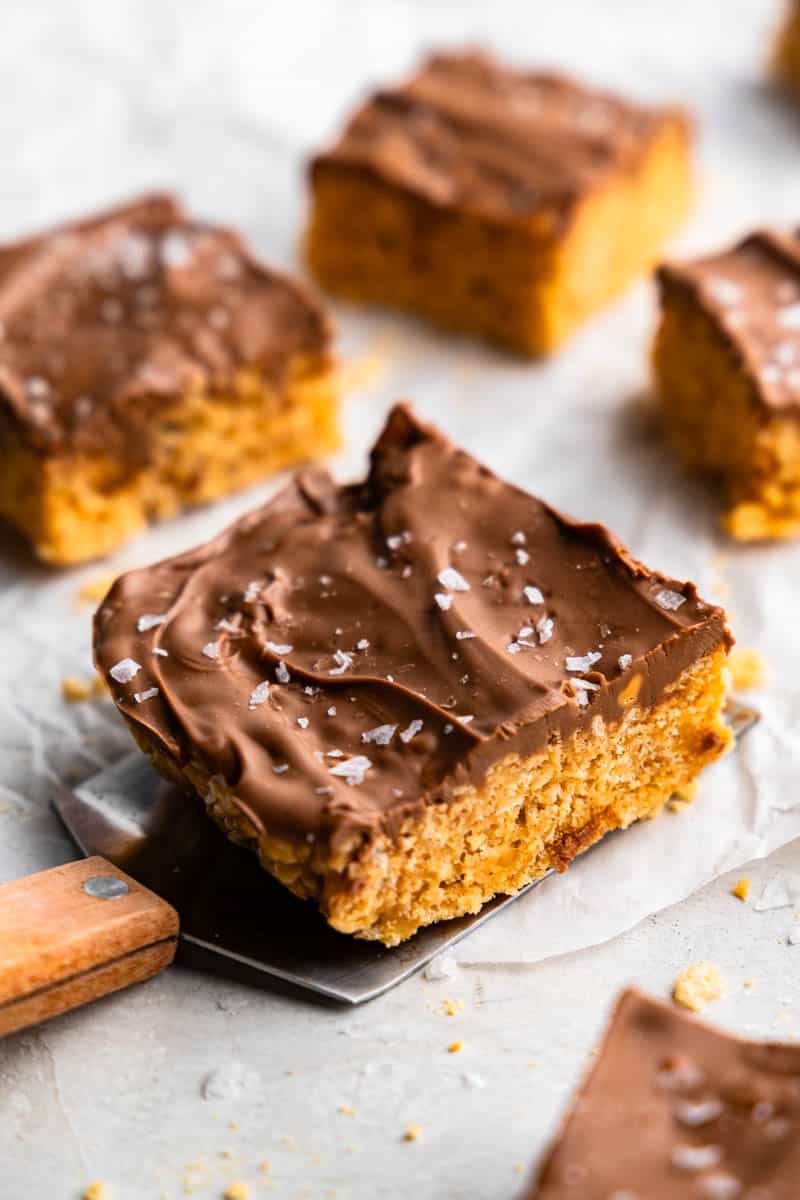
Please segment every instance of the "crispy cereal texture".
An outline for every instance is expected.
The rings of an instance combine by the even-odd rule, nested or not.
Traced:
[[[280,390],[251,371],[240,371],[231,395],[190,393],[164,411],[152,432],[146,464],[134,468],[103,452],[41,454],[8,437],[0,447],[0,512],[30,540],[39,559],[55,565],[75,564],[101,556],[139,533],[150,522],[243,488],[270,473],[331,451],[338,445],[337,376],[329,361],[295,358]]]
[[[668,287],[665,292],[662,316],[654,347],[654,373],[667,437],[683,463],[691,469],[711,474],[720,481],[724,499],[723,527],[735,538],[744,541],[788,538],[800,534],[800,422],[792,415],[766,413],[732,349],[710,316],[683,289]]]
[[[510,894],[553,869],[563,872],[574,858],[609,831],[658,814],[674,792],[686,789],[705,765],[722,755],[732,737],[723,721],[725,648],[719,648],[684,672],[655,707],[638,707],[633,693],[623,719],[609,726],[598,715],[590,729],[556,741],[526,760],[513,755],[495,764],[481,788],[464,787],[445,805],[429,805],[421,818],[409,819],[394,841],[384,834],[357,837],[334,857],[320,839],[312,845],[258,832],[243,813],[234,794],[196,764],[180,764],[149,745],[135,728],[134,734],[159,771],[202,797],[209,813],[230,838],[257,851],[262,866],[299,897],[316,899],[329,924],[339,931],[393,946],[430,923],[476,912],[496,894]]]
[[[532,357],[554,351],[586,317],[616,296],[655,262],[665,241],[681,222],[690,206],[692,187],[689,135],[684,124],[666,119],[652,140],[637,169],[620,173],[605,186],[588,191],[565,226],[549,211],[513,223],[437,207],[352,165],[320,162],[313,173],[313,208],[307,239],[307,258],[316,279],[329,291],[356,302],[385,304],[413,312],[443,327],[478,335]]]

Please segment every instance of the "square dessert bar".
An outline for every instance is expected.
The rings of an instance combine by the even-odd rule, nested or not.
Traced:
[[[258,264],[234,232],[193,221],[170,196],[154,195],[28,241],[0,248],[0,513],[28,537],[38,557],[53,564],[75,563],[106,553],[154,520],[237,489],[272,471],[330,450],[337,442],[336,391],[328,324],[322,310],[298,284]]]
[[[800,97],[800,0],[789,0],[784,22],[779,32],[775,45],[772,64],[774,77],[783,86]]]
[[[310,265],[322,286],[354,301],[383,303],[412,311],[443,326],[480,335],[532,356],[555,349],[585,317],[618,293],[656,260],[663,243],[686,214],[691,197],[690,125],[680,110],[644,108],[554,74],[524,72],[505,67],[484,53],[434,55],[408,83],[373,94],[351,119],[338,142],[311,165],[312,210],[306,246]]]
[[[689,263],[664,265],[659,271],[662,313],[654,350],[655,379],[668,438],[686,466],[714,474],[722,483],[725,507],[724,524],[730,534],[742,540],[789,537],[800,533],[800,232],[759,231],[721,253]]]
[[[597,1058],[526,1200],[776,1200],[798,1200],[800,1180],[800,1045],[749,1042],[717,1031],[668,1006],[629,990],[621,997]]]
[[[299,896],[315,898],[334,929],[393,945],[428,923],[475,912],[496,893],[511,893],[553,868],[560,870],[607,831],[655,813],[727,747],[731,736],[721,717],[729,636],[723,611],[699,600],[694,587],[651,572],[635,561],[603,526],[577,524],[497,477],[401,406],[392,411],[364,482],[340,488],[322,470],[302,472],[283,492],[202,548],[120,577],[97,612],[95,627],[95,661],[132,733],[160,770],[201,795],[211,815],[230,836],[256,850],[264,867]]]

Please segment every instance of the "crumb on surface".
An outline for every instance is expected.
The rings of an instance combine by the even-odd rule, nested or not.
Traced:
[[[251,1192],[249,1187],[246,1183],[239,1181],[235,1181],[227,1185],[223,1195],[223,1200],[249,1200]]]
[[[725,992],[725,984],[718,968],[714,963],[704,960],[690,965],[678,975],[674,983],[673,996],[676,1003],[694,1012],[702,1011],[707,1005],[720,999]]]
[[[743,902],[747,900],[749,895],[751,883],[750,879],[746,877],[741,877],[731,889],[731,894]]]
[[[348,1104],[340,1104],[337,1110],[341,1115],[355,1116],[355,1109]]]
[[[407,1125],[402,1139],[407,1142],[413,1142],[418,1141],[422,1133],[422,1127],[418,1124],[411,1123]]]
[[[442,1002],[441,1007],[443,1013],[448,1016],[455,1016],[464,1011],[465,1005],[464,1001],[460,999],[445,998]]]
[[[61,690],[62,696],[68,703],[79,703],[88,700],[93,694],[94,689],[92,682],[86,681],[73,676],[67,676],[62,679]]]
[[[680,813],[690,807],[690,803],[688,800],[682,799],[674,795],[667,803],[667,810],[673,813]]]
[[[463,1041],[457,1040],[450,1043],[448,1047],[448,1052],[452,1054],[455,1053],[460,1052],[463,1047]]]
[[[753,979],[747,979],[743,981],[743,987],[746,989],[750,989],[754,986],[755,982]]]
[[[731,651],[728,660],[728,667],[730,674],[733,688],[737,690],[748,690],[760,688],[764,685],[766,677],[766,663],[760,652],[755,649],[735,646]]]
[[[270,1172],[272,1165],[270,1160],[263,1160],[259,1165],[259,1169],[261,1173],[266,1174]]]
[[[102,1180],[97,1180],[88,1185],[82,1193],[82,1200],[111,1200],[111,1195],[107,1183]]]

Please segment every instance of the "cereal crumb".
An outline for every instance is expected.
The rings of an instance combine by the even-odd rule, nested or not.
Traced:
[[[62,681],[61,689],[63,698],[70,703],[79,703],[88,700],[93,694],[93,684],[73,676],[67,676]]]
[[[249,1200],[250,1194],[250,1188],[245,1182],[232,1182],[226,1188],[223,1194],[223,1200]]]
[[[270,1160],[263,1160],[259,1165],[259,1169],[262,1174],[268,1174],[271,1170],[271,1165],[272,1165]]]
[[[356,1111],[353,1107],[348,1104],[339,1104],[337,1111],[343,1115],[354,1116],[356,1115]]]
[[[709,961],[701,961],[688,966],[676,978],[673,991],[673,998],[677,1003],[694,1012],[702,1011],[709,1003],[719,1000],[725,992],[725,985],[717,966]]]
[[[110,1194],[107,1183],[101,1179],[88,1185],[84,1190],[82,1194],[82,1200],[110,1200]]]
[[[415,1142],[421,1137],[422,1131],[422,1127],[417,1124],[408,1124],[404,1132],[403,1140],[407,1142]]]
[[[445,1015],[450,1016],[456,1016],[464,1010],[465,1006],[464,1001],[460,999],[445,998],[442,1002],[442,1010]]]
[[[743,902],[747,900],[749,895],[751,883],[750,879],[746,877],[741,877],[731,889],[731,894]]]
[[[754,987],[755,981],[751,979],[747,979],[743,981],[743,987],[746,989],[750,989]]]
[[[766,664],[764,658],[757,650],[744,647],[735,647],[730,653],[727,663],[733,687],[737,690],[750,690],[759,688],[764,685],[766,677]]]
[[[448,1047],[448,1052],[452,1054],[460,1052],[463,1047],[463,1041],[457,1040],[450,1043]]]
[[[228,1129],[234,1132],[238,1130],[238,1124],[234,1121],[230,1121],[228,1124]]]
[[[675,813],[680,813],[690,807],[690,802],[675,796],[668,801],[667,805],[668,811]]]

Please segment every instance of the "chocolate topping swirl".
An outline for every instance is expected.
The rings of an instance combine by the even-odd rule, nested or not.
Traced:
[[[687,126],[688,116],[678,109],[647,109],[608,93],[586,88],[559,74],[513,70],[481,51],[436,55],[406,84],[374,93],[351,119],[339,141],[311,165],[315,172],[330,164],[345,164],[368,171],[439,206],[455,207],[494,218],[519,219],[548,210],[563,219],[577,199],[612,173],[638,165],[654,133],[668,120]]]
[[[95,658],[122,711],[152,744],[225,778],[256,827],[299,837],[381,827],[391,830],[404,815],[468,782],[479,782],[495,759],[513,753],[525,754],[602,716],[620,717],[620,692],[639,676],[638,703],[652,705],[686,666],[728,638],[722,610],[703,604],[693,587],[647,571],[601,525],[577,524],[499,478],[398,405],[372,453],[371,469],[365,482],[340,488],[322,470],[303,471],[277,496],[202,548],[119,578],[96,615]]]
[[[38,452],[105,449],[124,458],[143,452],[150,424],[188,391],[226,389],[243,367],[278,381],[293,354],[326,355],[331,334],[322,310],[298,284],[256,262],[235,232],[190,220],[173,197],[154,194],[94,217],[27,241],[0,248],[0,430],[11,429]]]

